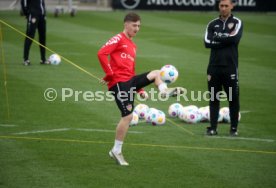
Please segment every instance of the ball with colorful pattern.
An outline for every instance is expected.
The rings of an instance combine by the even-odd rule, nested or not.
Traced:
[[[135,111],[138,115],[140,119],[145,118],[147,112],[149,108],[146,104],[138,104],[134,109],[134,113]]]
[[[162,81],[168,84],[173,83],[177,80],[179,73],[178,75],[178,70],[172,65],[167,65],[163,66],[160,70],[160,77]]]
[[[157,110],[157,112],[152,113],[151,117],[151,121],[152,125],[161,125],[165,124],[166,120],[166,117],[164,112],[160,110]]]
[[[168,113],[170,117],[178,117],[178,116],[180,113],[183,107],[180,103],[174,103],[170,105],[168,109]]]
[[[61,57],[57,54],[54,54],[50,55],[50,56],[48,60],[49,61],[51,65],[59,65],[61,62]]]

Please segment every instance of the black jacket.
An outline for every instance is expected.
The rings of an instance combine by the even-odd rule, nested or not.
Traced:
[[[220,19],[220,17],[213,20],[207,25],[204,42],[206,48],[211,48],[211,52],[209,62],[209,66],[229,66],[233,67],[238,68],[238,45],[241,38],[243,29],[243,25],[240,19],[231,15],[228,19],[224,21]]]
[[[31,15],[33,16],[37,16],[46,15],[45,4],[44,0],[21,0],[21,7],[24,15],[27,16]]]

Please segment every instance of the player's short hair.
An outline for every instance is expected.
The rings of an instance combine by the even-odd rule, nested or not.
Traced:
[[[132,22],[136,22],[141,20],[140,16],[137,14],[133,12],[131,12],[127,14],[124,18],[124,23],[127,22],[131,21]]]

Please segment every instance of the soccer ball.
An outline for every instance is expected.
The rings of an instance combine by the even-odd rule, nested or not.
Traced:
[[[139,120],[138,114],[134,112],[133,113],[132,121],[130,122],[130,126],[134,126],[138,124]]]
[[[201,114],[197,111],[192,110],[188,110],[187,112],[186,110],[186,113],[184,117],[184,121],[188,123],[194,124],[200,121],[201,119]]]
[[[157,117],[158,111],[156,108],[148,108],[145,116],[145,119],[147,123],[152,123],[152,119],[155,118],[156,115]]]
[[[179,116],[181,109],[182,111],[183,106],[179,103],[174,103],[170,105],[168,111],[169,116],[172,117],[178,117],[178,114]]]
[[[168,84],[172,83],[176,81],[178,77],[178,72],[176,68],[172,65],[166,65],[162,67],[160,71],[160,76],[161,80]]]
[[[219,112],[219,115],[220,113],[223,117],[223,121],[227,122],[228,124],[230,121],[230,116],[229,107],[222,107]]]
[[[198,112],[198,107],[194,105],[188,105],[190,106],[186,106],[182,108],[181,109],[179,112],[179,113],[178,117],[183,120],[185,121],[187,114],[187,112],[192,111]]]
[[[197,106],[193,105],[191,105],[184,107],[186,110],[191,111],[198,111],[199,108]]]
[[[55,65],[59,65],[61,62],[61,57],[57,54],[52,54],[49,58],[49,60],[50,64]]]
[[[219,123],[223,122],[224,117],[222,112],[220,110],[219,112],[218,119],[218,123]]]
[[[230,116],[230,112],[229,107],[223,107],[220,109],[220,113],[221,113],[223,117],[223,121],[227,123],[230,123],[231,121]],[[240,121],[241,117],[241,113],[239,111],[238,117],[238,121]]]
[[[202,117],[201,113],[199,111],[198,107],[194,105],[191,105],[183,108],[183,112],[181,114],[180,119],[181,119],[186,122],[188,123],[192,123],[193,124],[198,122],[201,121]]]
[[[182,112],[179,117],[179,118],[187,123],[197,123],[199,118],[199,115],[197,111],[190,110],[186,110],[188,109],[184,107]]]
[[[180,110],[178,112],[178,117],[179,119],[183,119],[185,114],[185,108],[184,107],[180,108]]]
[[[198,109],[198,110],[201,115],[202,116],[201,121],[206,122],[204,121],[209,121],[209,106],[204,106],[206,107],[202,107]]]
[[[134,109],[134,113],[135,111],[138,115],[140,119],[145,118],[145,116],[147,112],[147,111],[149,108],[147,105],[143,104],[138,104]]]
[[[164,124],[166,120],[165,113],[159,110],[158,109],[156,114],[155,112],[153,113],[152,113],[151,117],[151,121],[152,125],[162,125]]]

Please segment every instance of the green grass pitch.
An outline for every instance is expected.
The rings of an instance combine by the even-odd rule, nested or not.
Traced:
[[[73,96],[62,101],[61,95],[62,88],[70,88],[76,91],[106,91],[106,87],[99,84],[97,80],[83,71],[84,69],[99,78],[104,75],[96,56],[98,49],[112,36],[122,31],[123,27],[122,20],[125,12],[116,11],[112,12],[80,12],[73,18],[67,15],[54,18],[50,12],[47,18],[47,47],[83,68],[81,71],[64,60],[59,66],[43,66],[39,64],[39,47],[33,43],[30,54],[31,66],[25,67],[22,63],[24,37],[4,24],[1,25],[0,101],[0,187],[4,188],[55,187],[179,187],[275,187],[276,179],[276,128],[275,124],[276,70],[275,60],[276,46],[276,27],[275,14],[235,13],[244,21],[244,33],[239,47],[240,53],[239,75],[242,117],[239,126],[240,137],[230,140],[228,134],[229,124],[220,124],[218,130],[220,136],[211,138],[204,135],[207,123],[193,125],[184,123],[176,119],[171,119],[163,126],[149,126],[146,122],[130,128],[124,146],[124,154],[131,166],[122,168],[109,158],[108,153],[113,144],[115,127],[120,115],[114,102],[85,101],[80,94],[77,102]],[[165,64],[173,64],[179,69],[180,77],[175,84],[194,91],[207,91],[206,70],[210,51],[204,48],[203,39],[206,25],[218,13],[196,12],[150,12],[142,11],[142,28],[134,40],[137,45],[137,73],[159,68]],[[8,11],[0,11],[0,19],[22,32],[25,31],[26,21],[18,12]],[[48,88],[55,88],[59,96],[54,102],[49,102],[44,99],[44,91]],[[164,102],[145,102],[150,106],[166,111],[168,107],[175,99]],[[208,101],[182,101],[182,105],[189,105],[208,106]],[[220,106],[228,106],[225,101]],[[53,52],[47,51],[47,57]]]

